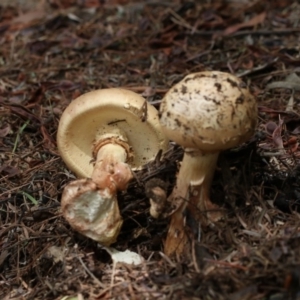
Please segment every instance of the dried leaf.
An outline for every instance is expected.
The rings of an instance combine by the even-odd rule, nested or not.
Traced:
[[[47,13],[45,4],[45,0],[40,0],[38,4],[35,6],[35,10],[28,11],[27,13],[23,14],[20,15],[11,20],[10,23],[11,24],[10,29],[15,30],[17,30],[25,28],[31,25],[33,21],[40,19],[41,19],[47,16]]]
[[[32,42],[28,44],[28,46],[30,53],[40,55],[44,54],[48,49],[57,44],[57,42],[42,40],[41,41],[37,40],[37,41]]]
[[[19,105],[10,105],[9,107],[12,113],[13,113],[22,117],[27,120],[36,121],[40,123],[41,122],[40,118],[39,118],[30,112],[30,110],[29,110],[23,106]]]
[[[2,138],[8,135],[11,131],[11,127],[8,123],[4,128],[0,129],[0,138]]]
[[[277,127],[277,124],[275,122],[271,121],[270,120],[267,124],[266,122],[265,128],[268,134],[269,133],[271,136]]]
[[[51,136],[49,134],[45,126],[43,124],[40,128],[41,132],[43,136],[43,142],[45,145],[46,146],[50,148],[54,148],[55,146],[55,142]]]
[[[266,12],[264,12],[262,13],[257,15],[251,19],[245,22],[231,26],[227,28],[226,29],[223,34],[224,36],[229,35],[239,30],[240,29],[247,27],[252,27],[257,25],[261,23],[265,20],[266,16]]]
[[[2,176],[7,176],[8,178],[13,177],[16,175],[18,175],[20,172],[18,168],[5,164],[1,167],[0,168],[0,174],[4,175]]]
[[[154,96],[156,92],[155,89],[155,88],[148,86],[148,88],[147,86],[141,95],[144,97],[149,97]]]
[[[79,82],[75,82],[68,80],[61,80],[58,82],[50,82],[52,81],[46,82],[42,82],[41,85],[45,90],[45,91],[50,90],[59,90],[63,91],[68,90],[70,91],[75,90],[82,87],[83,84]]]
[[[268,89],[281,88],[292,89],[298,91],[300,90],[300,79],[296,73],[291,73],[282,81],[276,81],[269,84],[266,87],[267,91]]]
[[[274,143],[277,147],[282,149],[283,148],[283,144],[282,135],[281,137],[282,130],[283,120],[279,118],[279,124],[275,129],[273,132],[272,137]]]
[[[295,128],[292,132],[292,134],[300,134],[300,126],[299,126]]]
[[[0,267],[6,259],[10,254],[8,250],[4,250],[0,255]]]
[[[292,96],[290,97],[286,107],[286,111],[293,111],[294,99],[294,95],[290,95]]]
[[[297,137],[295,136],[291,136],[288,140],[288,141],[284,143],[284,146],[287,146],[292,153],[296,152],[298,148],[299,144],[297,140]]]
[[[273,82],[267,85],[266,87],[267,91],[269,89],[281,88],[292,89],[298,91],[300,90],[300,88],[299,83],[293,82],[277,81],[279,82]]]

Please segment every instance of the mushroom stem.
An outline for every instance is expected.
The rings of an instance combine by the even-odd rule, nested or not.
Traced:
[[[109,143],[104,145],[98,150],[97,154],[96,161],[93,172],[91,178],[97,185],[101,189],[109,188],[109,189],[113,195],[118,190],[125,190],[129,182],[133,177],[132,172],[129,166],[126,162],[128,157],[128,154],[126,150],[123,146],[116,143]]]
[[[133,176],[130,168],[127,163],[128,151],[121,145],[128,145],[123,141],[118,142],[116,138],[110,138],[103,141],[97,149],[96,147],[97,154],[96,161],[91,178],[76,180],[67,185],[62,196],[62,211],[64,216],[74,229],[106,246],[116,241],[118,235],[122,224],[122,219],[120,215],[116,194],[118,190],[125,190],[129,182]]]
[[[211,202],[209,198],[209,192],[213,177],[219,153],[203,152],[199,150],[190,148],[186,148],[177,179],[176,185],[168,200],[172,203],[181,202],[180,207],[173,213],[165,245],[165,252],[168,256],[174,253],[181,254],[188,238],[185,228],[185,216],[187,215],[193,218],[196,223],[206,223],[210,221],[214,222],[218,220],[222,217],[222,212],[218,211],[219,207]],[[195,231],[191,228],[193,233]]]

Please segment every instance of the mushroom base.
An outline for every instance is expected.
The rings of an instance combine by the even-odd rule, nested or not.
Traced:
[[[218,157],[218,153],[204,153],[195,149],[186,149],[178,176],[176,185],[168,200],[171,204],[177,207],[171,218],[171,221],[164,247],[166,255],[171,255],[175,253],[178,255],[182,254],[184,249],[189,242],[198,238],[200,225],[206,225],[211,222],[216,222],[224,215],[219,206],[211,202],[209,197],[209,193]]]
[[[63,215],[73,229],[90,238],[97,241],[103,245],[108,246],[115,242],[117,238],[122,225],[122,219],[119,210],[117,200],[115,195],[111,195],[108,189],[99,190],[96,184],[90,179],[81,179],[69,183],[65,188],[62,196],[61,205]]]

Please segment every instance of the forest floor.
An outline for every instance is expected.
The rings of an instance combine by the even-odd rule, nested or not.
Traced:
[[[196,1],[162,0],[133,1],[125,0],[50,0],[20,1],[8,0],[0,3],[0,299],[188,299],[273,300],[300,299],[300,145],[300,43],[300,2],[289,0],[261,1],[250,0]],[[169,183],[169,193],[175,184],[176,169],[182,156],[182,149],[172,143],[166,155],[138,172],[126,191],[118,195],[120,209],[124,222],[118,240],[113,246],[121,251],[127,249],[140,253],[146,261],[140,266],[114,265],[109,255],[98,243],[75,232],[62,216],[60,209],[61,194],[65,185],[76,178],[62,160],[57,149],[56,136],[60,116],[71,100],[88,91],[101,88],[122,87],[135,91],[159,108],[160,101],[168,89],[188,74],[206,70],[218,70],[235,74],[246,83],[257,100],[259,119],[255,134],[250,141],[239,147],[225,151],[220,157],[211,189],[211,199],[226,210],[225,218],[213,225],[201,228],[201,237],[196,242],[198,251],[186,259],[167,257],[163,252],[163,243],[167,232],[169,220],[158,220],[151,218],[144,186],[149,178],[158,177]]]

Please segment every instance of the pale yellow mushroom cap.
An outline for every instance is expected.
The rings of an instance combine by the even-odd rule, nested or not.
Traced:
[[[93,146],[97,137],[102,136],[109,136],[110,132],[115,136],[115,132],[119,130],[126,135],[127,141],[132,151],[133,156],[130,162],[131,167],[135,169],[140,167],[154,158],[160,149],[164,151],[167,149],[168,141],[162,131],[160,125],[157,111],[151,104],[147,103],[147,110],[143,109],[145,106],[145,99],[132,91],[118,88],[96,90],[85,94],[72,101],[62,114],[59,124],[57,136],[57,142],[59,151],[68,168],[74,172],[79,177],[91,177],[93,169]]]
[[[205,151],[221,151],[235,146],[248,140],[253,134],[256,126],[257,118],[257,106],[256,101],[249,91],[244,83],[237,77],[228,73],[216,71],[207,71],[191,74],[187,76],[168,91],[162,101],[160,108],[160,121],[165,134],[172,140],[184,147],[189,148],[196,148]]]

